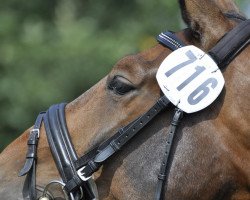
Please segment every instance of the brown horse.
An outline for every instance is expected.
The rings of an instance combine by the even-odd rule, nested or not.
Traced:
[[[233,61],[223,73],[226,84],[225,88],[219,98],[209,107],[195,114],[185,115],[178,131],[173,154],[172,154],[165,194],[170,199],[204,199],[208,200],[231,199],[245,200],[250,199],[250,117],[249,113],[250,107],[250,96],[249,92],[250,80],[250,62],[248,58],[250,54],[249,46]],[[159,66],[163,60],[171,51],[160,44],[144,52],[126,57],[118,62],[110,73],[88,91],[66,106],[66,122],[78,155],[83,155],[88,148],[99,143],[114,134],[116,130],[132,121],[150,108],[160,96],[160,89],[155,79],[155,75]],[[122,200],[133,199],[153,199],[157,177],[164,148],[164,144],[173,109],[167,109],[143,130],[140,135],[109,161],[94,175],[98,188],[100,199],[118,199]],[[220,38],[238,23],[237,16],[239,12],[232,0],[185,0],[181,0],[180,4],[183,17],[189,28],[176,34],[188,44],[194,44],[206,51],[215,45]],[[26,146],[29,130],[27,130],[3,151],[0,158],[0,200],[11,200],[22,199],[22,190],[24,178],[18,178],[18,172],[22,168],[26,151]],[[51,180],[60,178],[52,157],[45,134],[44,128],[42,126],[38,150],[37,185],[43,187]],[[109,89],[108,85],[115,77],[122,86],[129,86],[124,94],[120,96],[119,91]],[[233,13],[233,19],[224,13]]]

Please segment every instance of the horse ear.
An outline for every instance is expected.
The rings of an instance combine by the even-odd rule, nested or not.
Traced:
[[[218,3],[217,1],[211,0],[179,0],[182,16],[184,21],[191,30],[192,31],[192,35],[200,44],[201,48],[207,50],[214,46],[217,41],[227,32],[232,28],[234,24],[227,19],[224,13],[229,12],[238,12],[237,8],[234,3],[230,0],[222,0]]]

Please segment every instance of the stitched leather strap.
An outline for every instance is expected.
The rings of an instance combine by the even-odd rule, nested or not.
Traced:
[[[164,32],[159,35],[158,34],[157,41],[168,48],[173,51],[177,50],[177,49],[182,47],[186,45],[177,37],[172,33],[174,32],[166,31],[168,32]]]
[[[128,127],[124,129],[120,129],[119,133],[120,132],[118,137],[112,141],[111,141],[109,145],[99,153],[95,156],[94,162],[100,163],[104,161],[114,153],[120,149],[130,140],[149,122],[160,112],[170,103],[168,99],[164,96],[157,101],[157,102],[149,111],[140,117],[132,124]]]
[[[162,96],[157,102],[150,110],[136,120],[125,127],[121,129],[112,137],[111,138],[100,145],[99,148],[95,148],[81,158],[76,161],[76,168],[79,169],[80,173],[86,178],[90,177],[95,171],[97,171],[102,164],[123,146],[131,139],[149,122],[159,113],[168,106],[170,102],[169,101],[165,96]],[[72,187],[74,182],[73,180],[68,183],[65,187]],[[73,189],[75,188],[70,188]]]
[[[64,108],[66,104],[62,103],[63,104],[59,104],[51,106],[48,110],[44,118],[44,122],[46,131],[46,133],[51,150],[53,156],[57,166],[59,172],[64,182],[67,182],[70,178],[68,177],[71,177],[75,175],[73,171],[74,171],[74,162],[77,158],[76,154],[72,146],[70,139],[64,131],[67,130],[65,122],[65,119],[61,113]]]
[[[103,142],[98,146],[94,147],[88,151],[81,157],[75,162],[76,166],[77,169],[81,168],[81,167],[86,165],[92,158],[93,160],[95,156],[101,151],[109,145],[112,141],[116,139],[131,126],[137,121],[138,121],[139,118],[138,118],[126,126],[122,128],[115,134],[105,141]]]
[[[167,135],[166,145],[165,150],[163,157],[162,163],[160,169],[159,176],[158,174],[158,179],[155,196],[155,200],[160,200],[164,199],[164,188],[167,175],[167,169],[169,161],[169,156],[171,152],[173,142],[177,127],[180,121],[183,116],[183,111],[179,110],[181,109],[176,109],[175,112],[174,117],[173,117],[169,131]]]
[[[147,112],[136,120],[125,127],[120,129],[112,138],[112,140],[108,140],[109,142],[105,142],[106,145],[100,145],[101,149],[100,147],[97,152],[96,151],[93,157],[89,159],[85,159],[86,155],[85,155],[80,159],[76,162],[77,168],[79,169],[83,167],[85,168],[81,170],[81,172],[85,177],[89,177],[90,176],[96,171],[97,171],[102,164],[115,153],[119,150],[129,141],[149,122],[159,113],[167,107],[170,103],[168,99],[164,96],[162,96],[152,108]],[[89,162],[85,163],[85,162],[82,163],[83,160]]]
[[[94,195],[89,187],[88,183],[81,180],[78,176],[76,171],[75,162],[78,158],[69,136],[68,130],[66,126],[65,113],[65,108],[66,104],[64,103],[51,106],[44,117],[44,122],[47,136],[50,148],[55,162],[59,172],[63,180],[66,185],[64,189],[68,194],[72,193],[75,199],[80,199],[81,194],[80,189],[81,187],[84,191],[85,197],[87,199],[94,199]]]
[[[250,20],[247,20],[242,22],[237,26],[229,32],[217,43],[215,47],[212,48],[209,52],[209,53],[212,57],[217,63],[220,68],[222,68],[230,64],[231,61],[247,46],[250,42]]]

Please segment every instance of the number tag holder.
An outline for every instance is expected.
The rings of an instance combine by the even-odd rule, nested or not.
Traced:
[[[219,68],[213,59],[207,54],[200,49],[196,47],[191,45],[180,48],[173,52],[163,61],[158,70],[156,77],[159,85],[162,91],[167,98],[176,106],[182,110],[187,113],[193,113],[201,110],[205,108],[211,104],[218,97],[222,90],[224,86],[225,82],[222,74]]]

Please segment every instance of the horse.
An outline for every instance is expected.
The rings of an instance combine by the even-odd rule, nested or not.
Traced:
[[[250,105],[249,85],[250,63],[248,57],[250,53],[250,48],[246,47],[223,72],[225,80],[225,87],[216,101],[210,106],[203,110],[196,113],[184,115],[174,142],[173,150],[171,154],[164,194],[169,199],[179,199],[220,200],[224,199],[245,200],[250,199],[250,117],[249,113]],[[119,128],[128,124],[149,109],[161,95],[161,91],[155,77],[157,70],[164,59],[170,54],[171,50],[158,43],[157,45],[143,52],[125,57],[118,61],[109,74],[79,97],[66,105],[66,120],[68,129],[77,154],[82,155],[90,148],[97,145],[114,134]],[[104,164],[94,175],[99,194],[99,198],[104,200],[153,199],[159,170],[168,130],[173,112],[173,105],[160,114],[129,143],[123,149]],[[223,36],[241,21],[242,15],[232,0],[206,0],[179,0],[183,20],[189,27],[175,34],[187,44],[192,44],[206,51],[210,50]],[[20,176],[18,179],[18,174],[24,163],[27,141],[31,127],[14,141],[0,155],[0,199],[9,200],[23,199],[22,190],[25,178]],[[59,180],[60,176],[53,160],[45,133],[45,127],[42,123],[38,148],[37,161],[37,188],[43,187],[51,180]],[[60,188],[54,188],[53,193],[61,194]],[[118,87],[109,87],[114,84]]]

